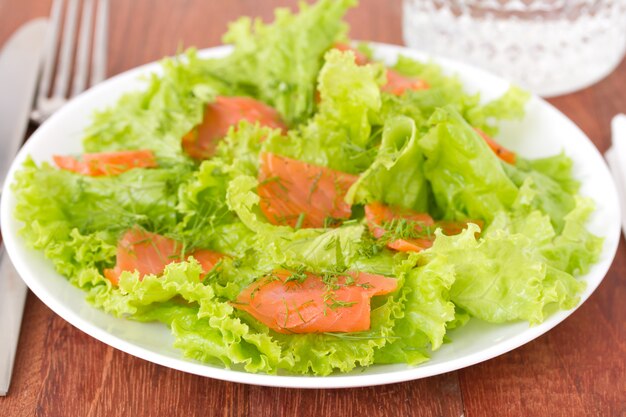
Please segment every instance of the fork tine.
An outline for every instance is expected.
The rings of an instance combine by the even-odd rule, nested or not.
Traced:
[[[92,61],[92,70],[90,80],[90,85],[94,85],[105,79],[106,75],[107,53],[108,12],[109,0],[99,0],[96,21]]]
[[[65,18],[63,33],[63,38],[61,46],[59,66],[56,75],[54,89],[52,96],[55,97],[64,97],[68,90],[68,86],[71,69],[72,53],[74,49],[74,39],[76,30],[77,16],[77,11],[78,5],[77,0],[69,0]]]
[[[85,88],[88,72],[88,64],[89,46],[91,38],[93,14],[93,0],[84,0],[78,42],[77,55],[71,94],[70,97],[72,97],[83,91]]]
[[[39,83],[37,97],[37,106],[39,107],[41,102],[49,93],[53,70],[55,65],[57,47],[61,21],[61,11],[63,3],[63,0],[54,0],[51,10],[49,31],[47,35],[43,64],[44,66],[41,78]]]

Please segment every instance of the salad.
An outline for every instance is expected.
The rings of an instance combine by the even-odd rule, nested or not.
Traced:
[[[354,0],[321,0],[312,5],[303,4],[298,14],[279,8],[271,25],[244,17],[231,24],[223,40],[234,48],[225,58],[202,59],[194,50],[162,62],[162,72],[146,79],[146,89],[124,95],[114,106],[97,112],[84,134],[82,155],[56,155],[51,163],[27,160],[15,176],[16,218],[24,223],[20,233],[28,245],[41,251],[70,283],[84,290],[90,303],[113,315],[139,321],[160,321],[171,329],[177,347],[188,358],[251,372],[326,375],[375,364],[420,364],[451,338],[450,332],[471,320],[541,323],[550,312],[574,307],[585,284],[579,279],[598,258],[603,242],[584,227],[594,202],[579,195],[570,160],[564,153],[532,161],[498,144],[498,120],[521,119],[528,94],[513,86],[499,99],[484,103],[478,95],[467,94],[457,78],[443,74],[438,65],[401,56],[392,68],[378,62],[369,45],[350,43],[342,17]]]

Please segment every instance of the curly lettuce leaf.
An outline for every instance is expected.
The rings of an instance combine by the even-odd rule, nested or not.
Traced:
[[[509,233],[502,229],[494,231],[477,241],[475,235],[480,229],[471,223],[466,230],[457,236],[445,236],[439,232],[432,248],[427,251],[430,256],[446,256],[448,263],[454,267],[456,278],[450,289],[450,298],[456,306],[460,307],[473,316],[489,322],[499,323],[521,319],[536,324],[543,321],[546,313],[546,307],[555,302],[560,308],[569,309],[578,303],[580,291],[584,288],[584,283],[576,280],[572,275],[554,268],[547,264],[539,248],[526,235],[519,233]]]
[[[523,117],[525,104],[530,97],[529,93],[514,86],[510,87],[502,96],[484,104],[479,94],[468,94],[457,76],[445,74],[437,64],[430,62],[422,62],[400,55],[393,69],[403,75],[422,79],[428,83],[429,89],[408,92],[399,97],[388,94],[383,95],[384,102],[382,113],[390,116],[397,115],[405,115],[413,118],[419,126],[426,123],[436,110],[443,107],[450,106],[460,113],[468,123],[490,135],[495,135],[499,130],[495,123],[500,120],[517,120]]]
[[[445,89],[449,91],[455,91],[458,96],[463,95],[463,86],[459,79],[455,76],[447,76],[439,65],[433,62],[424,62],[412,59],[404,55],[399,55],[395,64],[391,67],[402,75],[421,79],[427,82],[430,88],[436,91],[441,89]]]
[[[562,152],[560,154],[552,156],[530,160],[522,158],[517,158],[516,166],[524,171],[535,170],[557,182],[563,189],[570,194],[576,194],[580,187],[580,182],[573,178],[572,171],[573,165],[573,161]]]
[[[198,169],[189,180],[181,185],[178,190],[178,200],[177,209],[183,216],[182,220],[177,226],[178,234],[194,246],[207,247],[209,242],[215,237],[220,226],[236,222],[236,217],[228,208],[225,201],[227,184],[230,177],[223,166],[215,160],[209,160],[203,162]]]
[[[282,137],[279,129],[272,129],[256,124],[252,124],[244,120],[239,123],[236,128],[231,128],[225,138],[219,143],[215,157],[228,173],[232,177],[243,175],[257,176],[259,167],[259,153],[266,148],[266,144]]]
[[[230,182],[227,194],[227,201],[229,206],[249,229],[255,233],[255,248],[262,248],[262,257],[257,261],[277,265],[305,265],[312,271],[321,271],[334,270],[338,267],[351,265],[359,255],[364,229],[363,225],[357,224],[334,229],[303,229],[295,230],[289,226],[278,226],[270,224],[260,212],[259,205],[260,197],[253,191],[259,183],[254,177],[240,176]]]
[[[358,66],[354,60],[354,54],[350,51],[344,52],[334,49],[325,54],[325,62],[319,74],[319,90],[321,99],[318,112],[305,124],[301,125],[299,129],[290,131],[288,136],[276,137],[267,141],[265,150],[317,165],[325,166],[348,173],[357,173],[366,169],[372,162],[376,149],[372,147],[375,140],[375,133],[374,125],[379,124],[377,113],[381,105],[380,86],[382,82],[383,70],[379,65]]]
[[[178,201],[177,210],[182,214],[182,218],[170,235],[185,244],[189,250],[196,248],[211,248],[223,253],[242,256],[251,245],[252,234],[229,208],[226,202],[226,193],[228,182],[231,178],[230,169],[217,159],[213,159],[203,162],[190,180],[180,186],[178,190]]]
[[[466,109],[463,113],[464,117],[471,125],[480,129],[484,132],[490,135],[494,135],[499,131],[494,122],[500,120],[520,120],[524,115],[524,106],[530,97],[530,93],[515,86],[511,86],[502,96],[483,105],[476,106]]]
[[[591,265],[598,261],[602,249],[603,239],[592,234],[585,226],[587,220],[594,209],[594,204],[592,200],[576,197],[576,204],[573,210],[564,216],[564,225],[561,234],[555,238],[551,245],[542,248],[542,253],[545,258],[549,260],[551,266],[557,269],[573,275],[581,275],[587,273]]]
[[[54,168],[45,162],[39,167],[30,159],[24,163],[22,170],[16,175],[16,181],[13,185],[18,200],[16,214],[17,219],[25,223],[24,233],[29,233],[32,221],[36,220],[41,224],[56,222],[57,226],[65,230],[76,228],[82,233],[88,233],[100,231],[120,232],[135,225],[140,225],[155,231],[166,230],[175,226],[177,222],[176,206],[177,202],[176,191],[178,187],[190,174],[188,168],[184,165],[168,168],[144,169],[134,169],[116,176],[104,177],[90,177]]]
[[[371,64],[362,66],[356,64],[354,54],[350,51],[344,52],[334,49],[325,54],[325,63],[320,72],[318,81],[320,97],[320,118],[337,123],[355,146],[365,147],[369,141],[372,122],[377,120],[377,112],[381,107],[380,91],[379,87],[383,82],[383,71],[379,65]]]
[[[377,201],[396,206],[400,206],[420,212],[426,212],[429,205],[429,190],[423,171],[424,159],[418,144],[418,134],[414,120],[404,116],[400,116],[386,121],[383,131],[382,141],[375,160],[369,168],[361,174],[357,182],[351,187],[346,196],[346,201],[351,204],[357,203],[364,204]]]
[[[138,273],[125,272],[120,276],[119,287],[103,286],[91,290],[94,302],[106,311],[116,315],[143,321],[159,320],[169,325],[175,338],[174,346],[180,348],[187,357],[209,362],[219,362],[228,367],[241,366],[248,371],[274,373],[283,359],[280,348],[270,336],[253,331],[235,315],[233,307],[229,303],[218,300],[212,286],[203,284],[201,277],[202,269],[199,263],[191,258],[189,262],[173,263],[167,266],[161,276],[148,275],[140,278]]]
[[[253,21],[248,17],[243,17],[231,24],[223,39],[225,43],[234,45],[234,52],[224,61],[221,69],[217,72],[223,79],[276,108],[290,126],[304,122],[313,114],[315,107],[315,90],[316,80],[321,67],[323,54],[338,40],[345,35],[347,28],[341,19],[348,9],[356,4],[355,0],[322,0],[312,5],[301,2],[299,14],[293,14],[287,9],[280,8],[275,11],[275,21],[269,26],[257,19]]]
[[[501,162],[484,141],[453,107],[446,107],[435,111],[429,122],[432,126],[427,134],[420,139],[419,144],[426,159],[424,166],[424,174],[431,185],[436,203],[441,212],[441,216],[447,219],[475,219],[492,220],[496,212],[509,209],[515,200],[518,190],[506,173]]]
[[[151,149],[156,156],[160,166],[168,166],[174,164],[193,164],[183,151],[181,145],[181,138],[202,121],[205,105],[213,100],[217,94],[235,94],[235,91],[221,89],[206,72],[206,61],[198,58],[194,50],[190,50],[186,55],[170,59],[165,59],[161,62],[162,74],[152,74],[146,81],[147,86],[145,90],[125,94],[113,106],[94,114],[92,123],[86,130],[83,142],[86,152],[95,152],[138,149]]]
[[[455,271],[453,265],[447,261],[445,256],[438,257],[423,265],[413,268],[414,264],[420,259],[420,255],[413,255],[403,266],[405,273],[404,285],[402,289],[404,302],[404,307],[402,314],[394,328],[394,340],[376,352],[376,362],[381,363],[407,363],[411,365],[416,365],[429,359],[429,350],[437,350],[444,341],[448,323],[455,321],[455,306],[450,300],[449,293],[451,286],[455,280]]]
[[[537,171],[522,171],[511,166],[506,166],[506,170],[514,183],[519,184],[519,187],[534,190],[533,206],[545,213],[548,214],[556,229],[560,231],[564,224],[564,216],[575,207],[575,194],[571,194],[562,188],[561,185],[550,177],[544,175]]]

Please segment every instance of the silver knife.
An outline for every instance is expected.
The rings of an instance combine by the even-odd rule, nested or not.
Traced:
[[[621,212],[622,222],[622,228],[624,236],[626,236],[626,115],[620,114],[613,117],[611,125],[612,129],[612,145],[605,154],[606,159],[613,177],[617,189]]]
[[[7,172],[14,157],[23,141],[34,99],[42,59],[48,21],[42,18],[31,21],[21,27],[7,42],[0,52],[0,191],[3,187]],[[10,260],[2,248],[0,248],[0,395],[6,395],[9,387],[21,324],[23,309],[27,288],[15,270]]]

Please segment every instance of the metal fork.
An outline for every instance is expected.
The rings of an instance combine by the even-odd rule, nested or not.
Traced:
[[[50,21],[44,47],[43,71],[38,88],[35,105],[30,117],[33,122],[40,124],[75,95],[83,91],[87,85],[91,86],[105,79],[106,63],[108,14],[108,4],[109,0],[68,0],[65,8],[65,0],[54,0],[51,11]],[[26,290],[9,258],[4,256],[3,247],[0,246],[0,277],[3,291],[9,290],[12,300],[8,308],[9,315],[2,319],[11,323],[6,334],[1,335],[4,352],[9,356],[5,374],[0,375],[0,395],[5,395],[9,385],[19,336],[19,331]],[[82,11],[80,30],[75,43],[79,6]],[[98,2],[95,17],[95,31],[93,28],[95,1]],[[91,72],[88,78],[90,48],[91,50]],[[52,77],[55,72],[54,88],[50,94]],[[62,31],[64,36],[59,48],[59,37]],[[64,8],[65,16],[63,27],[61,21]],[[72,73],[74,77],[69,91],[69,84]],[[72,66],[73,57],[75,49],[76,61]],[[57,52],[59,56],[58,67],[56,62]],[[2,330],[7,331],[6,325]]]
[[[108,18],[109,0],[58,0],[53,1],[50,16],[50,31],[46,41],[42,75],[40,80],[34,109],[31,115],[31,120],[39,125],[61,107],[71,98],[83,91],[88,86],[92,86],[105,79],[106,69]],[[77,33],[79,7],[79,2],[81,7],[80,28]],[[95,4],[97,1],[97,9],[95,16],[95,31],[93,28]],[[69,84],[72,71],[74,75],[71,88]],[[53,75],[55,75],[54,84],[51,92],[51,84]],[[65,16],[63,25],[61,24],[64,8]],[[63,37],[59,46],[59,39],[62,32]],[[89,65],[90,51],[91,45],[91,66]],[[74,51],[76,51],[74,66],[73,61]]]

